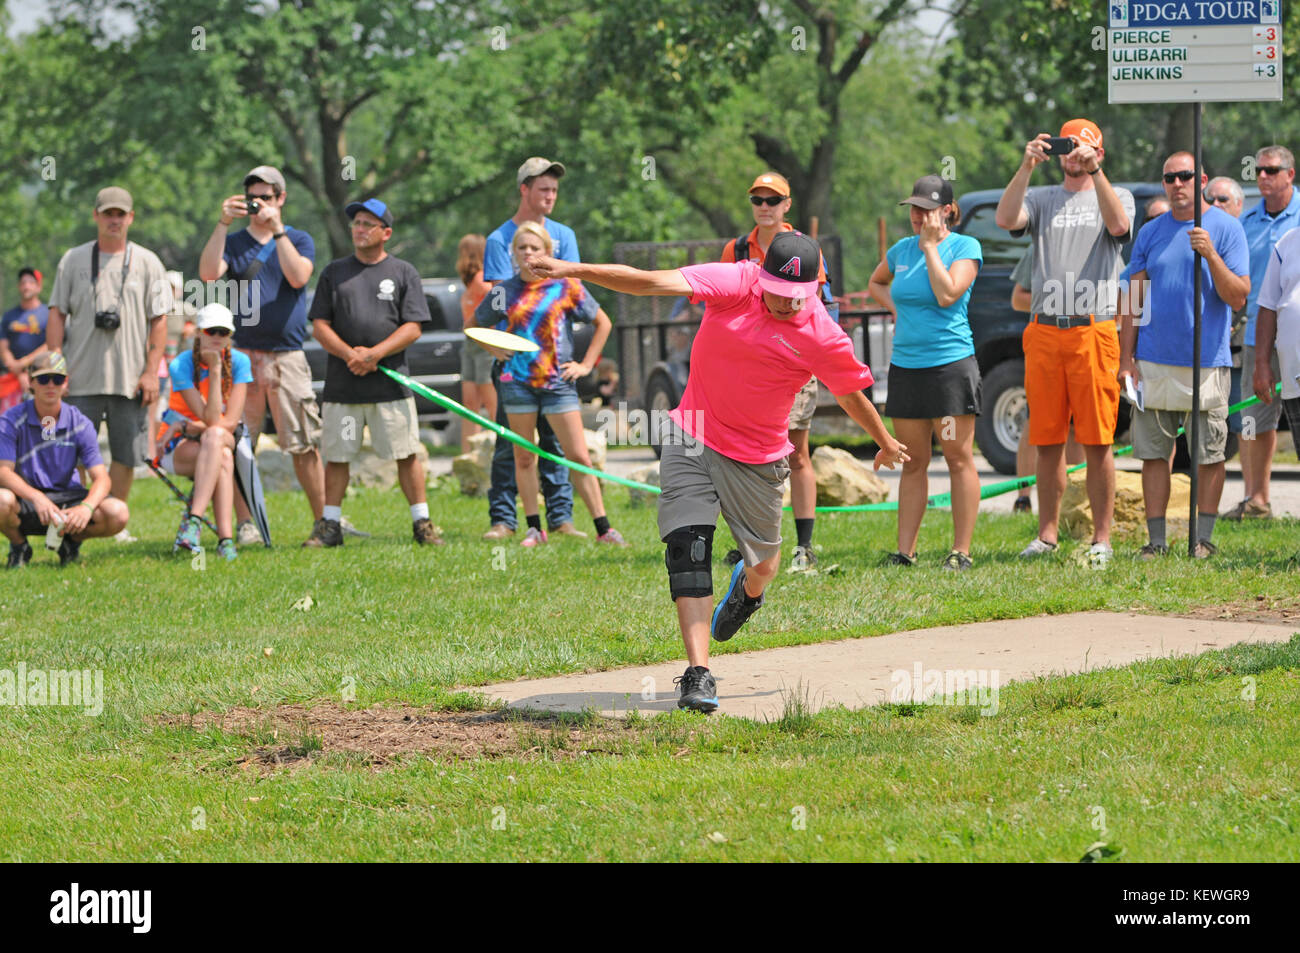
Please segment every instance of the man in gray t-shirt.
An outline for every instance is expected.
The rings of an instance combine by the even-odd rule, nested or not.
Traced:
[[[1039,536],[1020,555],[1028,559],[1057,549],[1059,513],[1065,484],[1065,445],[1072,421],[1076,439],[1085,449],[1087,489],[1095,526],[1089,559],[1097,568],[1109,563],[1115,484],[1112,446],[1118,410],[1118,335],[1115,322],[1122,246],[1130,238],[1135,208],[1131,192],[1113,187],[1100,167],[1105,155],[1099,128],[1087,119],[1065,122],[1059,137],[1072,140],[1072,150],[1060,156],[1065,179],[1063,185],[1027,190],[1034,167],[1049,161],[1048,134],[1042,132],[1026,145],[1023,161],[1002,195],[996,214],[997,225],[1015,233],[1030,233],[1033,251],[1031,318],[1023,336],[1026,394],[1030,410],[1029,441],[1038,449]]]

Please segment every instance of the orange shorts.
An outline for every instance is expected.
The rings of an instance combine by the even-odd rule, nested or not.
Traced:
[[[1029,411],[1029,443],[1036,446],[1065,444],[1072,417],[1076,442],[1086,445],[1107,445],[1113,443],[1120,396],[1118,379],[1119,345],[1115,320],[1110,320],[1086,326],[1062,328],[1030,321],[1021,337],[1025,358],[1025,385]]]

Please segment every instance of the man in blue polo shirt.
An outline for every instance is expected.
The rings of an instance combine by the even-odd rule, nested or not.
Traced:
[[[67,365],[60,353],[46,353],[33,363],[30,373],[35,396],[0,415],[0,531],[10,541],[7,568],[26,566],[34,553],[26,537],[46,534],[53,521],[61,538],[58,552],[61,566],[77,560],[83,539],[114,536],[126,527],[129,513],[125,502],[109,496],[111,480],[98,448],[96,426],[76,407],[62,402],[67,383]],[[81,485],[77,469],[79,463],[93,480],[89,489]]]
[[[519,225],[527,220],[543,225],[554,241],[554,258],[580,262],[578,244],[573,230],[549,217],[558,196],[558,181],[565,173],[564,164],[535,156],[527,159],[517,170],[518,206],[515,214],[487,237],[484,256],[484,281],[495,284],[513,277],[519,270],[510,253],[511,243]],[[515,533],[518,519],[516,505],[517,488],[512,444],[499,438],[495,444],[488,497],[491,526],[482,538],[494,540],[509,537]],[[540,488],[545,500],[548,528],[552,534],[586,537],[572,522],[573,492],[566,467],[545,459],[539,459]],[[558,457],[564,456],[560,443],[544,416],[539,416],[537,444],[544,450]],[[508,426],[503,403],[498,399],[497,424]],[[493,381],[495,385],[501,368],[494,365]]]
[[[1294,157],[1290,150],[1279,145],[1262,147],[1256,154],[1256,172],[1261,201],[1239,218],[1249,244],[1251,289],[1246,304],[1247,321],[1242,355],[1241,394],[1250,396],[1253,392],[1259,293],[1271,254],[1278,241],[1288,232],[1300,225],[1300,192],[1293,184],[1295,176]],[[1276,400],[1268,404],[1260,403],[1243,409],[1241,413],[1242,438],[1240,444],[1241,467],[1245,488],[1243,500],[1222,515],[1228,520],[1272,517],[1269,489],[1272,459],[1276,450],[1280,403]],[[1275,349],[1271,355],[1272,377],[1278,381],[1280,372],[1278,355]]]
[[[48,306],[40,301],[42,274],[34,268],[27,265],[18,272],[19,304],[5,312],[0,320],[0,413],[21,402],[27,391],[27,367],[34,362],[44,349],[46,328],[49,313]]]
[[[1177,151],[1164,163],[1163,182],[1172,209],[1139,231],[1130,259],[1132,294],[1123,298],[1124,320],[1120,336],[1120,387],[1141,395],[1133,417],[1132,436],[1135,457],[1143,461],[1142,483],[1149,542],[1139,553],[1145,560],[1168,554],[1165,517],[1172,483],[1169,461],[1180,425],[1191,431],[1193,343],[1193,306],[1191,274],[1196,252],[1201,256],[1202,334],[1198,445],[1192,449],[1199,474],[1194,556],[1205,559],[1217,552],[1211,538],[1224,482],[1231,366],[1230,340],[1232,312],[1244,306],[1250,286],[1250,260],[1242,225],[1215,205],[1204,210],[1201,228],[1193,227],[1195,190],[1205,186],[1206,175],[1196,184],[1193,155]]]

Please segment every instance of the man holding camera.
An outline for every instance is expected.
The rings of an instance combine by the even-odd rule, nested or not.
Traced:
[[[1028,230],[1033,248],[1031,317],[1023,335],[1026,395],[1029,406],[1029,441],[1038,451],[1036,468],[1040,507],[1038,536],[1020,555],[1030,559],[1057,550],[1060,506],[1066,482],[1065,447],[1072,419],[1077,442],[1085,449],[1087,490],[1094,521],[1094,535],[1088,554],[1093,567],[1107,566],[1113,552],[1109,541],[1116,485],[1112,449],[1118,411],[1119,340],[1115,322],[1122,247],[1130,236],[1136,207],[1130,191],[1112,186],[1102,169],[1104,153],[1100,128],[1085,118],[1067,121],[1056,140],[1042,132],[1027,144],[1021,164],[1003,194],[996,211],[996,225],[1018,235]],[[1033,170],[1052,155],[1060,155],[1065,181],[1060,185],[1027,190]]]
[[[136,467],[144,462],[147,445],[148,406],[160,395],[157,370],[166,348],[166,316],[173,308],[172,292],[163,265],[155,253],[128,241],[128,230],[134,219],[132,196],[125,188],[109,187],[98,192],[93,216],[98,230],[97,240],[69,249],[59,262],[50,300],[45,342],[51,352],[64,352],[70,381],[66,400],[87,416],[96,430],[102,420],[107,422],[111,460],[111,496],[126,502]],[[116,538],[124,542],[133,540],[124,529]]]
[[[283,224],[282,214],[287,195],[285,181],[279,169],[265,165],[252,168],[243,179],[243,193],[223,200],[219,220],[202,252],[199,265],[199,278],[211,282],[228,275],[240,283],[239,293],[228,296],[236,327],[233,344],[250,357],[254,379],[248,388],[244,417],[251,443],[255,446],[269,406],[279,448],[288,454],[313,515],[314,529],[305,546],[320,546],[324,500],[324,470],[320,455],[321,415],[313,392],[311,372],[302,346],[308,332],[305,292],[314,269],[314,243],[309,233]],[[244,545],[262,542],[242,500],[236,495],[237,542]],[[227,235],[235,218],[248,217],[247,227]]]

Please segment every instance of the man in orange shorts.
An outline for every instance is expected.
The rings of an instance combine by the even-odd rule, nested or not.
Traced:
[[[1071,420],[1087,461],[1087,489],[1094,521],[1094,534],[1088,556],[1093,567],[1104,567],[1111,559],[1110,533],[1116,487],[1112,449],[1118,410],[1119,339],[1115,323],[1122,247],[1131,235],[1135,206],[1131,192],[1111,185],[1101,167],[1104,154],[1100,129],[1088,119],[1065,122],[1059,137],[1071,139],[1071,151],[1059,154],[1065,178],[1063,185],[1027,190],[1034,167],[1049,160],[1049,134],[1041,133],[1027,144],[1021,164],[1003,194],[996,212],[997,225],[1016,234],[1029,232],[1034,250],[1031,317],[1022,338],[1025,360],[1025,388],[1030,411],[1029,440],[1038,450],[1039,536],[1022,551],[1022,558],[1033,558],[1057,550],[1060,505],[1066,481],[1065,446]]]

